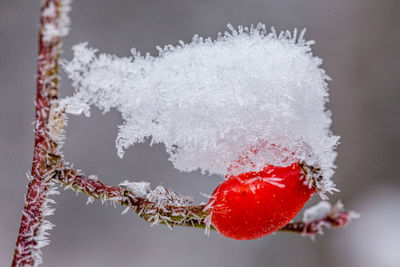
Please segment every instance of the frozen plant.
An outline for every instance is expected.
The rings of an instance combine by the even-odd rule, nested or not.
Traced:
[[[179,45],[159,48],[159,57],[143,56],[133,48],[133,56],[122,58],[106,54],[96,55],[97,49],[90,48],[84,43],[74,46],[74,59],[63,64],[76,90],[75,95],[62,100],[59,108],[66,108],[66,113],[89,115],[91,104],[106,112],[113,108],[121,112],[124,122],[120,127],[116,143],[119,156],[123,156],[123,150],[136,143],[151,139],[151,143],[164,143],[175,167],[183,172],[200,169],[205,173],[226,175],[230,166],[230,174],[261,170],[266,163],[281,166],[287,166],[296,161],[305,162],[311,166],[319,166],[324,179],[319,185],[322,191],[330,191],[335,188],[330,179],[333,173],[336,146],[338,138],[330,132],[330,113],[325,106],[328,95],[326,82],[329,78],[320,67],[322,60],[312,55],[310,46],[314,42],[303,40],[304,30],[297,34],[297,30],[278,33],[272,28],[269,32],[262,23],[255,26],[234,28],[228,24],[230,31],[213,40],[195,35],[191,43],[185,44],[181,40]],[[246,163],[233,165],[245,152],[248,157]],[[251,148],[257,149],[257,153],[248,153]]]
[[[152,225],[163,224],[171,228],[177,225],[215,230],[228,237],[238,239],[260,238],[274,231],[290,231],[312,236],[322,232],[322,227],[338,227],[346,225],[349,220],[356,217],[355,213],[345,211],[339,203],[332,207],[324,202],[305,212],[304,222],[290,222],[311,195],[317,192],[323,197],[337,190],[331,178],[334,171],[335,148],[339,138],[330,132],[331,117],[325,105],[328,100],[327,76],[321,66],[322,61],[311,53],[312,41],[304,41],[304,30],[299,33],[295,30],[277,33],[272,27],[269,31],[264,25],[234,28],[228,24],[229,31],[219,35],[215,40],[195,36],[191,42],[159,48],[159,56],[142,55],[133,48],[132,56],[124,58],[103,54],[83,43],[73,47],[74,57],[69,61],[63,61],[63,65],[75,88],[75,95],[58,100],[58,64],[61,48],[61,38],[67,34],[69,0],[42,0],[37,82],[34,156],[22,218],[12,266],[36,266],[42,262],[40,248],[48,243],[46,230],[54,226],[44,218],[55,211],[48,207],[56,183],[75,191],[87,194],[89,203],[97,199],[126,207],[122,214],[132,210]],[[63,161],[61,147],[64,141],[63,130],[68,114],[89,114],[92,105],[106,112],[113,108],[121,112],[124,121],[116,139],[117,154],[122,157],[125,149],[137,143],[150,139],[152,143],[164,143],[175,168],[187,172],[199,169],[205,174],[218,174],[227,178],[216,189],[207,204],[196,205],[190,197],[183,196],[161,186],[151,189],[150,183],[125,181],[116,186],[105,185],[96,175],[86,176]]]

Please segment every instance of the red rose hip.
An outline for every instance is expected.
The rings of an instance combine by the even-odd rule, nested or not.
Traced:
[[[309,199],[315,190],[304,185],[303,172],[299,164],[295,163],[286,167],[268,166],[259,172],[249,172],[229,177],[216,188],[209,203],[211,215],[211,223],[221,234],[229,238],[241,240],[248,240],[261,238],[281,228],[291,221]]]

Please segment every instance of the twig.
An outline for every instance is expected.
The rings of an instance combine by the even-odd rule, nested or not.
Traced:
[[[304,235],[311,236],[312,238],[317,234],[323,234],[324,229],[329,228],[338,228],[347,226],[350,221],[359,217],[360,215],[356,212],[344,210],[343,205],[339,200],[332,208],[329,213],[325,216],[321,218],[308,222],[299,222],[289,223],[278,231],[297,233],[300,233]]]
[[[25,203],[15,250],[12,266],[36,266],[42,262],[40,248],[48,244],[45,231],[52,228],[52,224],[44,219],[45,216],[52,214],[53,210],[49,209],[48,204],[50,201],[49,196],[56,193],[51,179],[54,168],[50,155],[55,155],[59,154],[59,147],[62,140],[62,133],[63,121],[62,114],[53,112],[52,101],[58,98],[58,59],[60,55],[61,45],[61,36],[65,35],[67,31],[64,24],[67,23],[65,14],[68,10],[68,1],[58,0],[46,0],[41,2],[41,12],[39,36],[39,45],[36,90],[35,141],[32,168],[29,176],[28,191],[25,198]]]
[[[42,262],[40,248],[50,243],[46,236],[46,231],[54,226],[44,218],[54,212],[47,205],[53,202],[48,196],[57,193],[54,182],[58,182],[67,188],[87,194],[90,200],[97,199],[107,201],[124,206],[134,211],[142,218],[152,224],[164,224],[171,228],[176,225],[202,228],[207,231],[216,230],[211,224],[211,217],[206,205],[195,205],[169,190],[162,189],[160,195],[154,194],[139,195],[126,185],[112,186],[107,185],[98,180],[85,177],[81,172],[65,167],[60,149],[63,142],[64,112],[58,109],[54,101],[58,99],[58,61],[61,49],[61,37],[67,34],[66,26],[69,22],[66,14],[69,10],[69,0],[42,0],[39,37],[39,48],[36,93],[35,139],[33,160],[20,227],[13,259],[12,266],[36,266]],[[355,213],[344,211],[340,205],[335,207],[328,216],[308,223],[302,222],[290,223],[278,231],[294,232],[312,236],[318,233],[322,233],[323,228],[345,226],[352,218],[357,217]],[[152,193],[156,192],[157,188]]]
[[[205,205],[189,205],[185,206],[163,205],[159,203],[153,202],[146,198],[137,195],[129,189],[123,186],[118,187],[107,185],[97,179],[91,179],[85,176],[79,171],[67,168],[60,168],[55,175],[55,180],[59,181],[67,189],[71,189],[77,192],[88,194],[89,198],[116,203],[129,208],[134,211],[141,217],[151,224],[164,224],[172,227],[176,225],[183,226],[190,226],[212,230],[216,230],[210,223],[209,213]],[[309,222],[296,222],[290,223],[277,231],[299,233],[304,235],[313,236],[316,234],[322,234],[324,229],[333,227],[337,228],[346,226],[351,219],[359,217],[356,213],[344,210],[342,205],[339,201],[333,207],[329,214],[325,217]]]
[[[205,205],[190,205],[190,203],[183,205],[175,205],[169,202],[150,200],[146,197],[137,195],[131,190],[123,185],[117,186],[113,186],[107,185],[96,179],[91,179],[85,176],[81,172],[71,169],[59,169],[55,174],[54,178],[62,184],[67,189],[71,189],[77,192],[88,194],[89,199],[99,199],[104,202],[107,201],[127,207],[136,212],[142,218],[152,224],[164,224],[171,227],[176,225],[185,226],[193,226],[199,228],[207,228],[206,220],[208,213],[205,208]],[[167,196],[177,195],[170,191],[166,191]]]

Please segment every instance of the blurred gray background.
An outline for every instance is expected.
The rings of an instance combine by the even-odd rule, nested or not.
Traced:
[[[341,192],[331,196],[331,202],[341,198],[346,206],[361,213],[362,217],[347,228],[329,231],[312,242],[308,239],[294,234],[279,233],[260,240],[248,241],[232,241],[213,233],[208,237],[200,230],[177,228],[172,231],[162,226],[151,227],[133,214],[119,215],[124,208],[104,206],[97,202],[87,206],[85,197],[65,190],[57,197],[56,214],[48,219],[57,225],[50,235],[52,244],[43,249],[45,266],[364,266],[400,266],[400,182],[399,178],[400,122],[400,108],[399,19],[400,1],[395,0],[154,0],[74,0],[71,13],[72,25],[70,34],[64,40],[64,58],[71,59],[71,46],[84,40],[101,51],[124,56],[130,55],[130,48],[135,47],[141,51],[156,54],[155,45],[176,44],[178,40],[190,41],[193,34],[197,33],[203,36],[215,36],[220,31],[225,31],[227,23],[247,25],[262,22],[281,30],[307,27],[306,38],[317,40],[312,51],[324,60],[323,66],[331,77],[329,107],[333,113],[333,131],[342,137],[337,160],[338,169],[334,178]],[[20,220],[27,180],[25,174],[30,168],[33,146],[32,122],[34,117],[35,80],[39,2],[28,0],[10,1],[0,0],[0,266],[9,266],[11,260]],[[97,174],[106,182],[115,185],[126,179],[150,181],[153,186],[162,184],[184,194],[191,194],[198,202],[206,201],[198,192],[210,193],[222,179],[216,176],[203,176],[199,173],[181,173],[173,168],[162,145],[139,144],[128,150],[122,160],[117,157],[114,142],[121,119],[119,113],[113,112],[103,115],[96,110],[90,119],[71,116],[66,130],[65,159],[89,174]],[[68,80],[63,78],[61,86],[61,96],[72,95],[72,90]],[[311,203],[319,200],[314,197]]]

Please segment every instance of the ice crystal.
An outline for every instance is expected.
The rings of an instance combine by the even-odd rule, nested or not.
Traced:
[[[56,186],[52,180],[47,176],[44,176],[44,185],[49,187],[49,190],[43,192],[41,186],[38,186],[31,189],[35,191],[36,198],[27,200],[27,205],[34,205],[31,203],[36,203],[41,201],[39,211],[29,210],[22,210],[23,216],[22,225],[26,230],[22,233],[20,233],[22,237],[30,241],[34,241],[33,245],[27,246],[23,243],[17,244],[17,250],[20,255],[31,255],[34,260],[34,266],[37,266],[43,262],[41,248],[49,244],[51,242],[48,238],[49,232],[54,226],[51,222],[45,219],[47,217],[54,214],[55,209],[50,207],[50,204],[55,204],[54,200],[49,197],[59,194]],[[28,180],[32,181],[33,177],[29,174],[27,174]],[[21,258],[18,263],[23,262],[25,258]]]
[[[162,186],[158,186],[147,195],[147,199],[152,202],[157,204],[158,205],[167,205],[184,206],[188,206],[193,204],[193,201],[191,197],[187,196],[183,196],[179,195],[173,191],[166,189]]]
[[[360,215],[353,211],[346,211],[341,201],[339,199],[333,206],[329,203],[325,201],[322,201],[315,205],[305,210],[303,217],[302,227],[303,229],[303,234],[310,236],[312,240],[315,240],[315,234],[323,234],[325,228],[338,227],[342,227],[346,226],[349,222],[360,217]]]
[[[71,8],[70,9],[71,0],[63,0],[59,8],[57,8],[55,2],[49,2],[49,4],[42,12],[42,16],[50,21],[45,23],[44,23],[42,31],[43,31],[43,40],[46,42],[50,42],[55,38],[59,38],[67,35],[69,31],[69,27],[70,21],[68,14]],[[59,15],[59,19],[54,19]],[[43,5],[46,1],[42,1]]]
[[[314,221],[319,220],[328,216],[331,211],[332,207],[330,203],[326,201],[320,201],[319,203],[305,210],[303,214],[303,220],[306,224],[307,223]]]
[[[148,199],[151,202],[155,203],[159,206],[165,205],[184,206],[188,206],[194,203],[192,198],[188,196],[183,196],[179,195],[173,191],[167,189],[160,185],[153,190],[152,190],[149,182],[141,181],[143,182],[131,182],[127,180],[119,184],[120,187],[124,187],[130,190],[136,196]]]
[[[334,186],[330,179],[334,170],[335,149],[338,139],[329,129],[331,122],[330,114],[325,105],[328,100],[327,76],[321,66],[322,60],[312,55],[310,46],[315,42],[303,40],[304,30],[297,34],[297,30],[277,33],[273,28],[268,32],[264,24],[255,26],[234,28],[228,24],[230,31],[219,35],[216,40],[195,36],[190,43],[179,42],[177,46],[158,47],[159,56],[142,55],[133,48],[131,57],[121,57],[105,54],[96,55],[97,49],[88,48],[86,42],[73,47],[74,57],[70,62],[64,62],[64,67],[76,90],[74,95],[60,101],[68,113],[90,115],[90,106],[94,105],[106,112],[113,108],[121,112],[124,122],[120,127],[116,143],[118,154],[122,157],[125,149],[137,143],[150,139],[152,143],[164,143],[171,160],[176,168],[182,171],[193,171],[199,169],[207,173],[225,175],[228,171],[234,174],[239,172],[259,170],[267,164],[286,166],[296,161],[303,161],[312,166],[318,166],[324,178],[325,190],[329,190]]]
[[[122,183],[119,184],[119,186],[123,186],[129,189],[130,190],[136,195],[140,197],[145,197],[149,194],[151,190],[150,183],[148,182],[143,181],[141,182],[130,182],[127,180]]]

